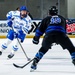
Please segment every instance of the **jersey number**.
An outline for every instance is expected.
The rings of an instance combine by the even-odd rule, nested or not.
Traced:
[[[58,17],[52,17],[50,21],[50,24],[56,24],[61,23],[61,19]]]

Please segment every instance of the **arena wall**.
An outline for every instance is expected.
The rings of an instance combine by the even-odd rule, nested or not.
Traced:
[[[8,32],[8,31],[12,28],[8,27],[7,22],[6,20],[0,20],[0,38],[6,38],[6,36]],[[41,22],[41,20],[32,20],[32,30],[31,28],[32,32],[29,34],[27,34],[26,38],[33,38],[35,33],[35,31],[37,27]],[[75,38],[75,35],[73,35],[71,33],[75,34],[73,33],[75,33],[75,25],[72,21],[72,23],[68,24],[70,23],[67,23],[67,32],[70,33],[72,35],[69,35],[69,34],[67,35],[71,38]],[[42,37],[43,37],[43,36],[42,35]]]

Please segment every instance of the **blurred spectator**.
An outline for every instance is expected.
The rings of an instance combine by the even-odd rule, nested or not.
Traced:
[[[29,9],[28,12],[27,10],[28,14],[33,21],[33,18],[30,12],[29,13]]]

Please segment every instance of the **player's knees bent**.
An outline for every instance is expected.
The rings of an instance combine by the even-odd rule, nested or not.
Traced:
[[[47,48],[43,47],[41,47],[39,51],[40,52],[44,53],[44,54],[49,50]]]
[[[18,50],[18,46],[16,45],[14,45],[13,48],[14,51],[17,51]]]
[[[1,47],[3,48],[1,49],[6,49],[7,47],[6,43],[5,43],[4,44],[3,43]]]

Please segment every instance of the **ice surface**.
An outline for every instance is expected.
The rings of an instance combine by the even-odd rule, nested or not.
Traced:
[[[11,52],[12,48],[12,46],[14,43],[15,42],[11,43],[9,47],[4,51],[3,52],[2,56],[0,56],[0,75],[75,75],[75,66],[70,62],[72,61],[70,55],[67,50],[63,50],[60,45],[54,45],[51,50],[50,50],[45,54],[43,58],[39,63],[37,67],[38,67],[36,71],[32,72],[30,72],[30,69],[31,63],[22,69],[14,67],[13,64],[14,63],[16,63],[18,65],[23,65],[28,62],[23,52],[19,46],[19,50],[18,50],[13,58],[9,60],[7,60],[7,55]],[[29,39],[26,38],[24,42],[23,44],[22,42],[22,45],[28,57],[32,59],[35,55],[36,53],[39,49],[40,48],[42,39],[40,39],[40,43],[37,45],[36,45],[32,43],[32,39],[33,38]],[[6,39],[0,39],[0,47],[2,43],[6,41]],[[73,44],[75,44],[75,40],[74,38],[70,39],[72,40]]]

